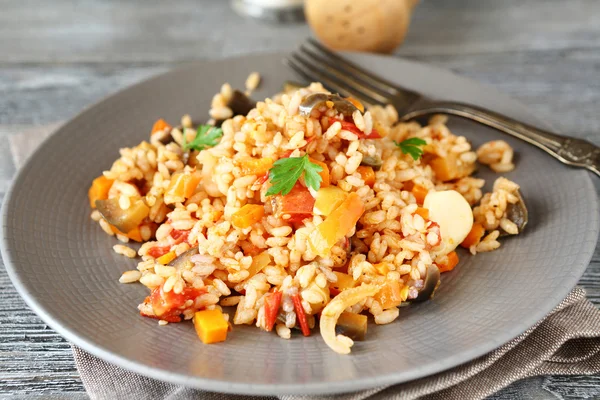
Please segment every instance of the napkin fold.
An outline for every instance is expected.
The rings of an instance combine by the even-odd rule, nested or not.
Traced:
[[[107,400],[132,398],[137,399],[166,399],[170,400],[191,399],[222,400],[276,399],[285,400],[360,400],[407,399],[481,399],[520,379],[533,376],[550,374],[573,375],[600,373],[600,310],[587,300],[585,290],[577,286],[548,316],[533,327],[508,343],[489,353],[468,363],[434,375],[406,383],[348,394],[317,396],[302,396],[292,395],[255,397],[208,392],[167,383],[133,373],[108,363],[72,345],[75,361],[85,388],[92,399]],[[37,146],[57,125],[36,127],[27,131],[9,136],[10,146],[16,166],[19,167]]]

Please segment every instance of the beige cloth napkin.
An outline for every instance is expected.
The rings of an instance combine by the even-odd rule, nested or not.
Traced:
[[[531,376],[552,374],[571,375],[600,373],[600,310],[587,300],[585,291],[577,286],[562,303],[542,321],[515,339],[486,355],[450,370],[417,380],[389,387],[383,387],[356,393],[328,396],[278,396],[282,400],[311,400],[315,399],[334,400],[430,399],[481,399],[520,379]],[[86,390],[92,399],[162,399],[177,400],[182,399],[235,400],[258,399],[277,399],[277,397],[255,397],[207,392],[166,383],[139,375],[110,364],[72,345],[76,363]],[[39,143],[56,125],[34,129],[10,136],[10,145],[17,168],[23,161]]]

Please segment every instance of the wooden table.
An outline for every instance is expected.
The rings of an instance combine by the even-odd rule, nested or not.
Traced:
[[[226,0],[179,0],[172,2],[157,0],[104,1],[84,0],[24,0],[16,1],[0,0],[0,203],[16,170],[8,142],[9,135],[25,135],[29,128],[66,121],[88,105],[117,90],[190,60],[217,58],[240,53],[289,49],[310,33],[305,25],[269,26],[233,15]],[[557,130],[600,143],[600,2],[596,0],[476,0],[424,0],[416,10],[409,37],[396,55],[433,64],[497,87],[526,103],[541,116],[550,120]],[[87,398],[73,361],[69,344],[44,324],[24,303],[15,291],[0,264],[0,396],[15,395],[22,398],[43,394],[55,398]],[[521,381],[494,395],[493,399],[530,398],[600,398],[600,376],[546,376]],[[600,306],[600,252],[597,248],[594,258],[580,282],[594,303]]]

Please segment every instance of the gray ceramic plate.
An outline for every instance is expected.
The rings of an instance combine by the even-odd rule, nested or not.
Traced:
[[[471,257],[463,254],[458,269],[444,276],[442,285],[434,300],[402,311],[399,319],[391,325],[370,327],[367,341],[355,344],[351,356],[338,355],[329,350],[317,333],[307,338],[296,334],[288,341],[250,327],[236,327],[224,344],[202,345],[189,322],[159,328],[155,320],[139,317],[135,306],[147,295],[143,286],[118,284],[120,272],[135,268],[135,263],[115,254],[111,248],[116,239],[106,236],[91,220],[86,191],[91,181],[118,156],[118,149],[146,139],[151,125],[159,117],[176,122],[184,112],[204,119],[212,96],[226,80],[240,88],[250,71],[259,71],[265,78],[256,99],[276,92],[284,80],[295,78],[281,64],[282,55],[258,55],[213,62],[197,63],[138,84],[103,101],[74,118],[49,138],[20,171],[3,207],[2,255],[11,279],[31,308],[69,341],[110,362],[154,378],[209,390],[252,394],[331,393],[358,390],[420,378],[460,364],[491,351],[526,330],[558,304],[574,286],[590,261],[598,236],[598,203],[588,172],[565,167],[533,147],[470,123],[452,120],[451,129],[468,137],[475,145],[502,137],[516,149],[518,169],[506,175],[520,184],[530,210],[530,223],[524,236],[505,240],[500,251]],[[391,58],[354,54],[350,58],[393,81],[435,97],[475,103],[532,123],[546,125],[532,116],[525,107],[492,89],[433,67]],[[480,175],[491,180],[495,176],[482,169]]]

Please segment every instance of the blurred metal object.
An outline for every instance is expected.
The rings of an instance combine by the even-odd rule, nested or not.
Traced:
[[[260,19],[271,22],[278,23],[299,22],[304,20],[303,0],[232,0],[231,3],[234,10],[241,15]]]

